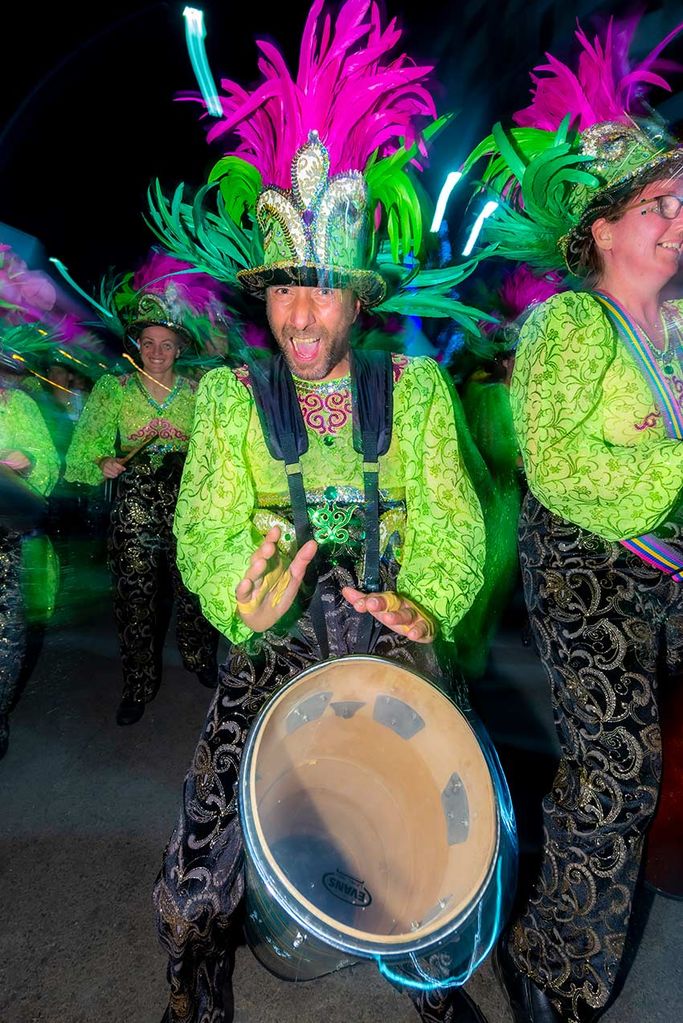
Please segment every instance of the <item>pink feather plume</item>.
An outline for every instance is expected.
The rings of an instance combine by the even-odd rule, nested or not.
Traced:
[[[542,303],[555,294],[561,291],[567,290],[561,276],[555,272],[539,275],[527,264],[521,263],[510,273],[506,275],[499,290],[500,299],[506,318],[514,320],[534,305]]]
[[[196,315],[206,315],[212,310],[217,309],[225,299],[225,288],[210,275],[203,273],[180,273],[192,268],[192,264],[184,261],[178,260],[158,250],[152,250],[144,264],[133,274],[132,285],[135,291],[147,291],[154,294],[163,295],[171,282],[173,282],[180,302],[185,305]]]
[[[241,157],[258,169],[264,182],[286,188],[291,187],[291,162],[298,148],[306,141],[310,130],[317,130],[330,155],[331,173],[363,169],[375,150],[382,156],[393,152],[404,140],[410,146],[419,134],[418,120],[436,118],[435,104],[424,83],[434,68],[416,65],[404,54],[390,56],[402,38],[394,18],[383,30],[378,5],[372,0],[345,0],[334,21],[323,10],[323,0],[314,0],[308,15],[301,43],[298,74],[293,78],[279,49],[264,40],[256,42],[261,54],[258,64],[263,80],[251,93],[227,78],[220,83],[225,94],[220,99],[224,115],[208,132],[208,141],[236,139],[238,143],[225,152]],[[179,97],[204,102],[195,93]]]
[[[56,289],[49,277],[40,271],[30,271],[26,263],[6,244],[0,244],[0,315],[9,322],[15,325],[24,322],[33,322],[41,320],[47,312],[53,308],[57,299]]]
[[[640,18],[639,14],[617,20],[610,18],[602,35],[596,35],[592,43],[577,22],[576,36],[581,47],[575,73],[569,66],[547,53],[548,63],[536,67],[532,75],[532,101],[529,106],[515,113],[512,118],[519,125],[556,131],[569,110],[574,114],[572,124],[580,133],[595,123],[607,121],[628,121],[629,115],[638,116],[647,113],[644,96],[648,88],[655,86],[671,92],[671,87],[659,71],[683,71],[683,65],[660,58],[661,51],[683,28],[683,23],[676,26],[641,62],[631,65],[628,54]]]

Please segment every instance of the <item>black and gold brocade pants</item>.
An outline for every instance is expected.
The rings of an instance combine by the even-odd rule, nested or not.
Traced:
[[[249,650],[234,646],[227,662],[220,668],[218,689],[208,711],[206,723],[184,784],[183,801],[178,821],[166,850],[153,895],[160,941],[167,954],[170,1000],[162,1023],[232,1023],[234,1006],[231,980],[235,949],[241,937],[238,912],[244,892],[243,840],[238,815],[238,780],[243,747],[250,728],[262,705],[277,688],[320,659],[310,622],[306,616],[289,636],[267,633],[255,638]],[[339,657],[354,650],[359,617],[340,596],[342,585],[358,585],[358,580],[339,566],[319,580],[331,655]],[[388,630],[382,630],[372,653],[400,662],[437,679],[443,670],[432,646],[412,643]],[[458,1023],[449,1004],[449,989],[439,988],[429,992],[408,991],[424,1023]],[[463,683],[457,677],[453,694],[461,705],[467,703]],[[393,589],[396,565],[390,575],[383,573],[383,588]]]
[[[7,719],[17,693],[26,643],[26,628],[21,587],[20,569],[21,561],[21,538],[19,534],[0,529],[0,744],[6,743],[7,735]]]
[[[137,457],[134,465],[118,478],[116,496],[112,507],[108,545],[108,563],[113,576],[114,598],[114,614],[119,637],[124,682],[123,697],[148,702],[154,698],[160,684],[163,646],[174,600],[176,608],[176,635],[178,647],[185,669],[195,673],[216,673],[218,634],[202,615],[198,598],[184,587],[176,562],[176,544],[172,528],[182,469],[182,457],[170,453],[159,466],[143,455]]]
[[[661,771],[661,746],[657,698],[658,672],[678,666],[683,650],[683,586],[623,549],[553,515],[528,494],[520,521],[519,545],[525,596],[535,639],[549,680],[561,759],[552,789],[543,802],[544,841],[541,865],[526,906],[511,930],[510,951],[519,968],[548,993],[566,1020],[582,1020],[608,1005],[622,961],[646,832],[656,810]],[[668,527],[668,542],[680,544],[681,527]]]

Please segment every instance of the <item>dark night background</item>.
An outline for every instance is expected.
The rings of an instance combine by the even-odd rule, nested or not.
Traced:
[[[142,219],[147,185],[158,176],[167,190],[181,180],[196,186],[221,152],[206,145],[197,105],[173,102],[176,91],[197,88],[185,46],[183,3],[103,3],[78,14],[75,4],[46,7],[19,4],[3,11],[3,85],[0,100],[0,220],[39,239],[48,255],[60,257],[83,287],[92,292],[109,265],[123,271],[137,265],[153,239]],[[568,57],[577,16],[588,30],[607,14],[634,10],[633,5],[547,0],[532,3],[473,0],[394,0],[384,7],[406,27],[405,49],[416,59],[436,62],[439,112],[453,110],[459,114],[434,145],[425,181],[434,199],[448,170],[452,169],[498,117],[504,118],[528,101],[529,69],[542,60],[544,49]],[[228,75],[246,85],[257,79],[254,38],[264,34],[279,42],[294,70],[308,2],[292,0],[286,5],[249,5],[211,0],[204,3],[208,56],[215,80]],[[633,51],[641,57],[682,18],[679,1],[643,4],[644,18]],[[683,121],[682,105],[658,92],[652,98],[670,120]],[[449,209],[450,233],[458,235],[465,194],[453,197]],[[683,60],[683,39],[676,39],[665,55]],[[673,77],[674,88],[683,89],[683,74]]]

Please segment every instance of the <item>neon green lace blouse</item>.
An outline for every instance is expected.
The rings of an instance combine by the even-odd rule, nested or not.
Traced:
[[[157,439],[145,450],[162,454],[168,451],[186,451],[193,423],[196,383],[179,376],[172,391],[163,402],[157,402],[147,391],[138,374],[127,374],[119,377],[108,375],[101,377],[94,386],[76,426],[66,458],[65,478],[70,481],[96,485],[104,479],[97,463],[103,458],[116,456],[117,435],[122,455],[135,448],[147,438],[157,434]]]
[[[0,388],[0,457],[11,451],[20,451],[31,460],[31,468],[20,475],[37,493],[45,496],[51,493],[57,481],[59,473],[59,459],[46,425],[36,402],[21,390]]]
[[[533,311],[521,331],[511,388],[513,418],[531,491],[552,512],[613,542],[655,530],[667,517],[678,500],[683,480],[683,443],[668,438],[648,384],[595,299],[589,293],[557,294]],[[683,397],[683,369],[674,351],[665,354],[675,390]],[[677,313],[681,303],[669,303],[669,312]]]
[[[208,373],[199,384],[194,426],[176,510],[175,529],[178,540],[178,562],[187,586],[199,595],[204,615],[233,642],[244,642],[252,633],[236,614],[234,591],[271,520],[265,509],[290,506],[284,467],[268,454],[246,371],[221,368]],[[433,615],[447,640],[481,586],[485,540],[480,508],[470,481],[462,465],[449,391],[437,365],[432,360],[396,358],[393,434],[389,451],[380,460],[379,486],[385,501],[405,502],[406,513],[401,524],[401,566],[397,588]],[[309,506],[349,506],[363,501],[362,456],[353,449],[350,380],[346,378],[321,385],[295,381],[309,439],[309,450],[300,458]]]

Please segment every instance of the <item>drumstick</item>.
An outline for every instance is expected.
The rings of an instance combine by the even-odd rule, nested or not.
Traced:
[[[158,438],[159,434],[156,432],[147,438],[141,443],[130,451],[124,456],[116,460],[121,464],[124,465],[144,449],[145,447]]]

